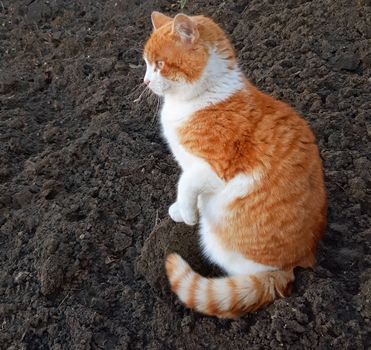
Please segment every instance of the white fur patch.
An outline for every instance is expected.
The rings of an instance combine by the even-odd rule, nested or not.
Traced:
[[[187,302],[188,298],[189,298],[190,288],[192,282],[195,274],[193,271],[190,271],[180,282],[177,292],[178,295],[181,301],[186,302]]]
[[[213,280],[213,297],[218,306],[221,312],[222,311],[229,311],[231,307],[231,291],[229,286],[225,278],[218,278]]]
[[[169,275],[170,281],[171,283],[175,282],[188,268],[189,267],[187,263],[180,257],[177,258],[177,263],[173,271],[173,273],[170,277]]]
[[[144,56],[144,59],[146,63],[146,71],[144,79],[144,81],[148,80],[149,82],[148,87],[154,92],[158,95],[163,96],[164,92],[168,90],[170,85],[169,81],[168,81],[161,76],[161,72],[160,69],[156,69],[156,68],[155,64],[150,64],[146,58]]]
[[[144,58],[146,65],[146,71],[144,79],[145,81],[147,80],[151,82],[153,80],[155,73],[155,69],[154,65],[151,65],[146,58]]]
[[[195,224],[197,220],[198,199],[201,194],[213,193],[224,188],[224,182],[214,173],[209,165],[205,161],[199,160],[201,161],[196,161],[183,172],[179,180],[178,185],[177,207],[178,207],[180,215],[185,223],[191,225]]]
[[[178,203],[176,202],[170,206],[168,211],[171,218],[174,222],[184,222],[184,221],[180,212]]]
[[[241,305],[247,306],[251,305],[255,303],[257,298],[257,291],[255,290],[250,278],[246,276],[237,276],[233,278],[233,280],[236,285],[236,290],[237,298],[239,301]]]
[[[257,171],[250,174],[240,174],[236,176],[222,187],[219,186],[218,190],[211,193],[201,194],[199,201],[199,206],[201,214],[207,221],[216,224],[222,221],[228,214],[228,206],[237,199],[245,196],[253,190],[260,180],[260,173]]]
[[[208,303],[207,292],[208,280],[205,278],[201,278],[199,281],[196,291],[195,296],[195,301],[196,309],[200,311],[206,311],[206,308]]]

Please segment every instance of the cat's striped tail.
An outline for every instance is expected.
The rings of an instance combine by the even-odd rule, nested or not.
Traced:
[[[294,280],[294,275],[293,270],[289,271],[280,271],[264,272],[246,276],[234,276],[218,278],[205,278],[194,271],[182,257],[174,253],[167,256],[165,267],[172,291],[176,293],[180,299],[187,307],[211,316],[216,316],[220,318],[235,318],[246,313],[254,311],[278,298],[286,296],[290,293],[292,284]]]

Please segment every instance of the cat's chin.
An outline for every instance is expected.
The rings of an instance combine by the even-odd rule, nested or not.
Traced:
[[[153,93],[160,97],[165,97],[165,95],[172,94],[175,92],[174,86],[173,86],[169,84],[150,84],[148,87]]]

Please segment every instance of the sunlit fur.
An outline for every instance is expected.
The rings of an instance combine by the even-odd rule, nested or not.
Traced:
[[[156,12],[151,15],[154,31],[145,46],[144,55],[147,66],[145,81],[156,94],[164,96],[161,118],[163,133],[175,157],[182,169],[176,202],[169,207],[169,214],[173,220],[191,225],[200,222],[200,243],[205,255],[227,273],[228,277],[209,279],[199,276],[178,254],[171,254],[166,261],[166,270],[172,289],[187,306],[205,314],[221,317],[237,317],[289,294],[294,277],[293,270],[296,266],[309,267],[314,266],[316,247],[326,225],[326,199],[321,161],[313,134],[305,121],[289,106],[261,92],[245,79],[238,66],[233,48],[223,31],[210,19],[201,16],[189,17],[179,14],[173,19]]]

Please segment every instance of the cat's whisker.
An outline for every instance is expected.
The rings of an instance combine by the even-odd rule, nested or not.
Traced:
[[[157,95],[156,95],[152,93],[146,98],[149,100],[150,104],[154,104],[152,103],[156,102]]]
[[[132,101],[135,103],[140,102],[142,98],[143,95],[148,92],[148,88],[146,86],[144,89],[139,96],[139,97]]]
[[[134,94],[136,92],[141,88],[145,87],[144,83],[139,83],[141,84],[136,85],[129,94],[130,95]]]
[[[137,94],[137,92],[141,89],[143,89],[140,93],[138,97],[133,100],[134,103],[139,102],[142,98],[142,96],[147,92],[145,91],[149,89],[147,87],[143,82],[139,84],[126,96],[130,98],[132,97],[132,96]]]
[[[159,115],[161,106],[161,98],[157,96],[157,109],[155,117],[155,119],[157,119]]]
[[[157,96],[157,109],[156,114],[157,116],[160,110],[161,101],[160,97]]]
[[[151,121],[152,125],[154,125],[157,119],[159,113],[161,101],[160,97],[159,97],[156,95],[155,94],[156,100],[156,107],[155,112],[153,116]]]

